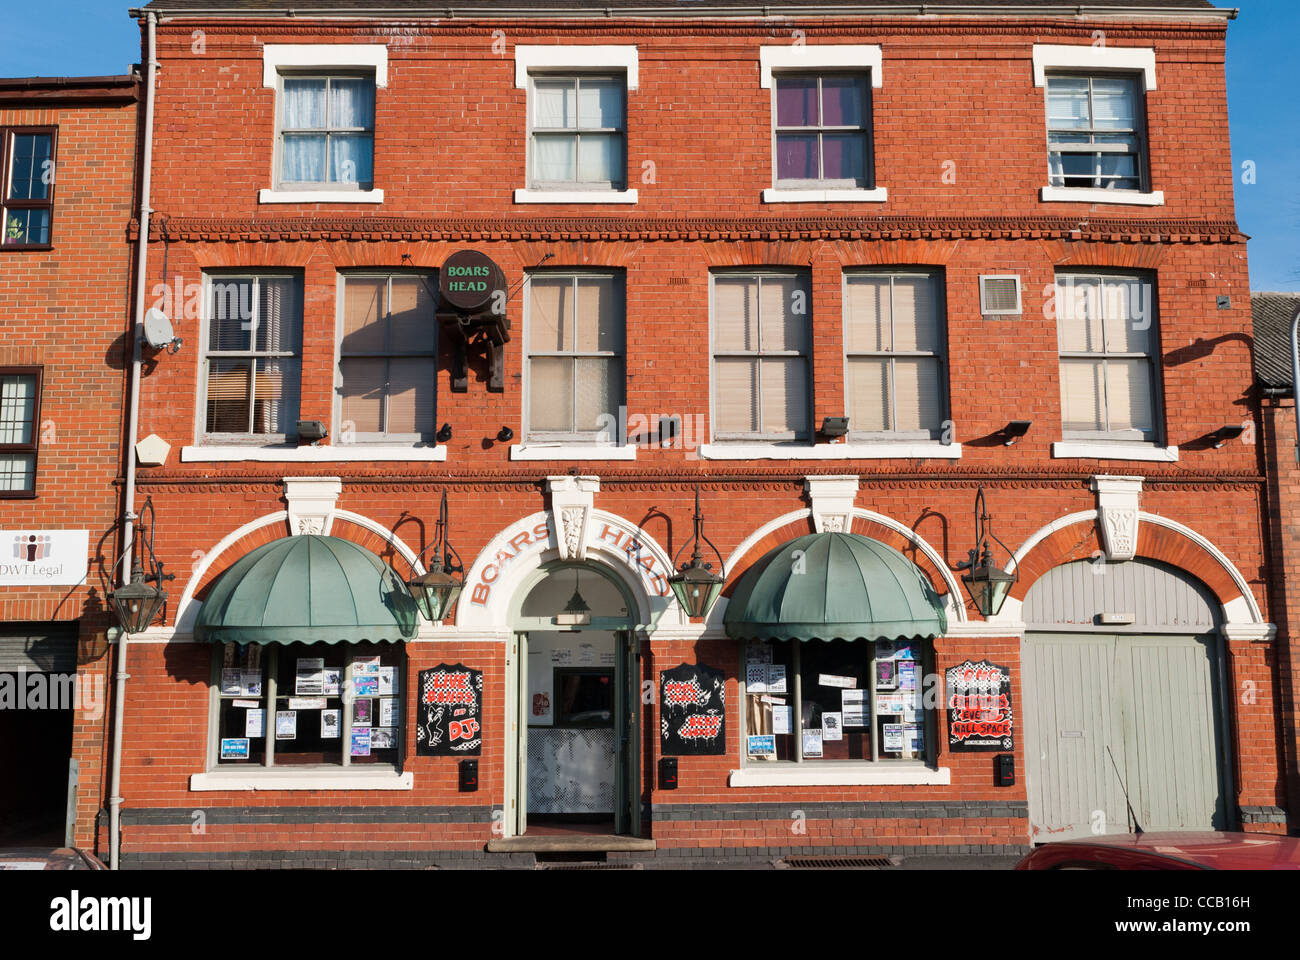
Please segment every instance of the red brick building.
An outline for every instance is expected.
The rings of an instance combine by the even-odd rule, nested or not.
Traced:
[[[140,433],[171,445],[138,479],[157,511],[156,551],[179,575],[162,621],[130,639],[122,763],[122,864],[442,863],[574,847],[629,856],[1016,851],[1044,838],[1132,829],[1284,829],[1284,783],[1259,451],[1219,432],[1254,418],[1245,240],[1235,225],[1223,70],[1228,13],[1201,2],[974,4],[936,16],[899,2],[805,14],[799,7],[480,4],[466,12],[319,1],[309,7],[160,0],[141,12],[158,50],[147,289],[185,344],[151,365],[142,383]],[[417,618],[404,586],[435,536],[442,493],[467,582],[440,624]],[[687,618],[666,581],[690,537],[696,492],[727,583],[705,619]],[[981,486],[994,522],[993,562],[1019,573],[1006,605],[984,619],[959,583]],[[997,756],[1012,757],[1013,783],[994,779]]]
[[[0,79],[0,181],[3,234],[0,238],[0,772],[0,841],[93,843],[108,728],[108,616],[104,603],[118,549],[119,492],[113,482],[119,471],[126,377],[122,360],[131,311],[128,295],[132,248],[128,238],[135,187],[139,90],[135,76]]]

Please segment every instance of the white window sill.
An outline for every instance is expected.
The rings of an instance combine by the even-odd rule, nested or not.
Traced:
[[[1043,202],[1073,202],[1127,205],[1156,206],[1164,205],[1165,201],[1163,191],[1158,191],[1146,193],[1096,188],[1080,188],[1042,187],[1039,198]]]
[[[548,444],[543,442],[535,442],[510,446],[510,459],[517,461],[631,461],[636,459],[636,446],[567,445],[559,443]]]
[[[635,188],[623,191],[543,190],[517,189],[514,194],[514,202],[522,204],[528,203],[547,204],[571,203],[586,204],[636,204],[638,200],[638,192]]]
[[[241,767],[191,775],[190,790],[196,792],[220,791],[303,790],[413,790],[413,772],[399,774],[393,769],[340,768],[307,768],[292,770],[269,768]]]
[[[951,785],[951,773],[949,768],[932,769],[921,764],[909,765],[885,763],[872,765],[804,763],[775,765],[769,768],[757,765],[751,765],[730,771],[728,786],[734,788],[784,786],[808,786]]]
[[[762,198],[765,203],[848,202],[882,203],[887,201],[887,188],[879,187],[871,190],[859,189],[828,189],[824,190],[812,189],[807,190],[797,189],[768,188],[763,190]]]
[[[1052,458],[1084,458],[1108,460],[1130,460],[1164,462],[1179,462],[1178,447],[1162,447],[1153,444],[1094,441],[1059,441],[1052,444]]]
[[[281,190],[261,189],[259,193],[259,202],[263,204],[316,203],[357,203],[378,204],[384,202],[384,191],[380,189],[365,191],[325,190],[308,191],[300,190]]]
[[[808,445],[801,446],[757,443],[718,443],[701,445],[697,450],[701,458],[711,460],[836,460],[859,459],[912,459],[917,458],[960,459],[962,455],[961,443],[947,444],[919,442],[843,443]]]
[[[377,446],[359,445],[275,447],[229,445],[231,446],[188,446],[181,449],[181,462],[194,463],[237,462],[241,461],[283,463],[349,462],[444,462],[447,457],[446,446],[426,447]]]

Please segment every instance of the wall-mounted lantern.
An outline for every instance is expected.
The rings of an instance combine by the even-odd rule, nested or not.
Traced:
[[[464,568],[459,555],[449,543],[447,529],[447,496],[444,490],[441,497],[439,518],[435,531],[434,538],[424,553],[432,552],[425,574],[414,577],[406,583],[423,616],[432,623],[441,622],[456,602],[464,586]],[[423,553],[420,559],[423,564]]]
[[[716,547],[702,532],[703,517],[700,509],[698,484],[695,491],[694,534],[690,541],[683,545],[674,560],[674,566],[678,568],[678,572],[669,577],[669,584],[676,598],[691,619],[704,618],[716,600],[725,582],[722,557]],[[713,564],[702,562],[701,543],[707,543],[717,557],[717,573],[712,572]],[[678,562],[687,545],[694,545],[691,561],[678,566]]]
[[[175,574],[163,574],[163,564],[157,560],[153,547],[153,536],[156,520],[156,515],[149,497],[142,508],[137,526],[137,547],[132,565],[131,582],[109,594],[109,600],[122,629],[128,634],[139,634],[148,629],[158,617],[167,599],[167,593],[161,586],[164,581],[175,579]],[[148,572],[146,573],[141,556],[146,550],[148,555]],[[146,513],[150,517],[147,525],[143,519]]]
[[[1018,569],[1010,550],[991,532],[991,517],[987,512],[982,484],[977,491],[975,508],[976,520],[976,547],[969,551],[969,559],[957,566],[957,570],[967,570],[962,579],[971,598],[981,615],[987,618],[997,615],[1010,591],[1018,578]],[[989,542],[990,538],[998,543],[1008,555],[1016,569],[1009,573],[993,563]]]

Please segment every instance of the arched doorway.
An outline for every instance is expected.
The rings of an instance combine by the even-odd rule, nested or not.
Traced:
[[[633,631],[636,620],[636,601],[615,571],[598,562],[551,562],[543,565],[522,582],[512,603],[511,623],[517,646],[517,773],[513,784],[514,834],[572,836],[640,833],[639,719],[640,713],[640,657]]]
[[[1232,826],[1230,769],[1226,752],[1223,649],[1220,635],[1221,605],[1206,586],[1182,570],[1154,560],[1138,558],[1116,565],[1081,559],[1052,568],[1030,587],[1022,607],[1026,630],[1022,646],[1028,797],[1031,839],[1037,842],[1133,831],[1137,823],[1145,832],[1224,829]]]

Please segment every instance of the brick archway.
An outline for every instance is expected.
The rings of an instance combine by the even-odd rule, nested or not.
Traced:
[[[1245,579],[1226,556],[1207,540],[1181,524],[1157,515],[1141,513],[1135,556],[1165,563],[1201,580],[1224,608],[1226,623],[1263,623],[1258,605]],[[1032,585],[1050,569],[1071,561],[1096,559],[1105,555],[1098,533],[1096,511],[1087,511],[1062,518],[1031,536],[1016,554],[1020,578],[1009,596],[1016,601],[1016,613]],[[1001,619],[1007,619],[1005,608]]]

